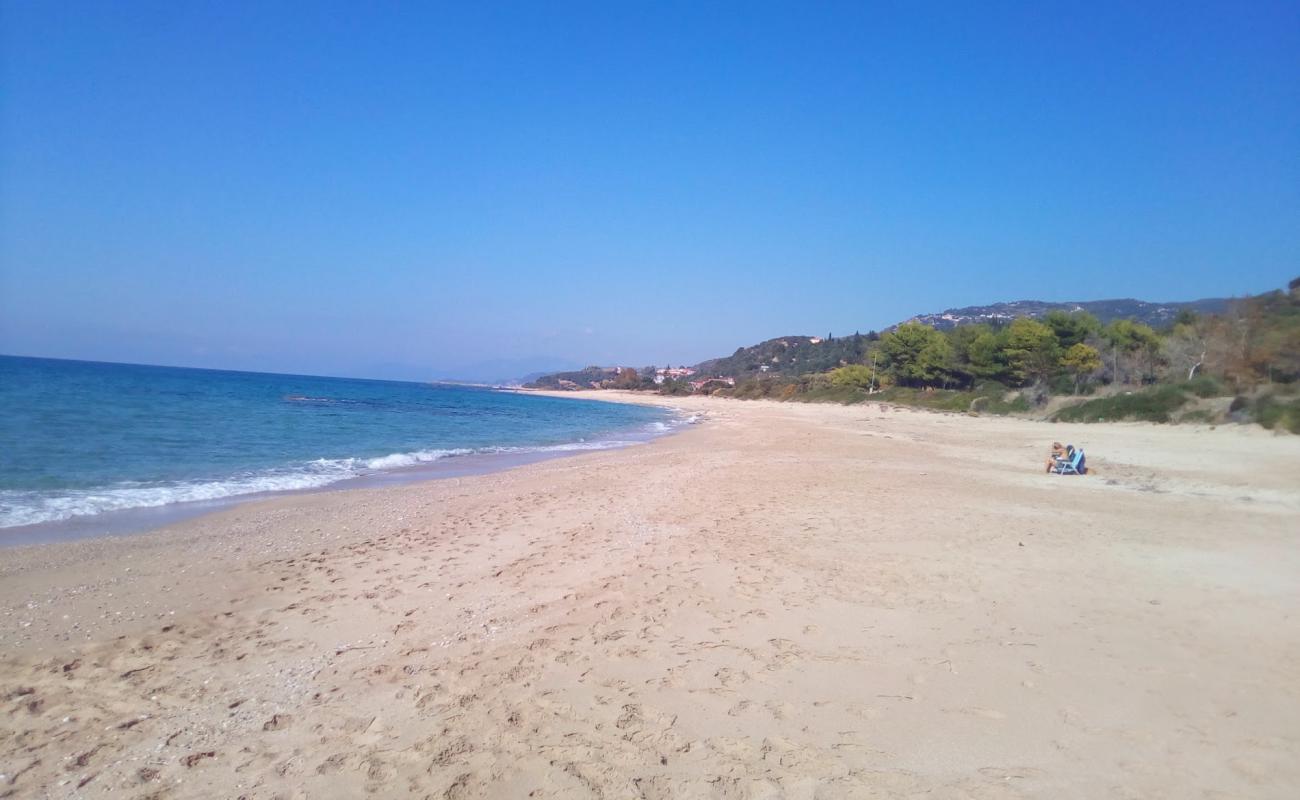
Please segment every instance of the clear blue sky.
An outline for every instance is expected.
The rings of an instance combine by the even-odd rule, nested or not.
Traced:
[[[916,313],[1004,299],[1187,299],[1268,291],[1300,273],[1300,3],[547,3],[543,4],[4,2],[0,26],[0,352],[222,367],[420,378],[492,359],[555,358],[578,363],[689,363],[776,335],[877,329]]]

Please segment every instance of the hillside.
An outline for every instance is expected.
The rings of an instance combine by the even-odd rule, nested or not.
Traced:
[[[951,309],[936,313],[918,315],[906,321],[922,323],[941,330],[951,329],[966,324],[1009,322],[1018,317],[1040,318],[1054,309],[1068,312],[1085,311],[1096,317],[1104,324],[1120,319],[1129,319],[1158,329],[1172,324],[1181,310],[1188,309],[1199,314],[1219,314],[1226,310],[1230,301],[1225,298],[1211,298],[1192,301],[1166,302],[1150,302],[1131,299],[1119,299],[1077,302],[1049,302],[1033,300],[1013,301]]]
[[[611,367],[590,366],[583,369],[536,376],[531,376],[530,380],[523,381],[525,385],[531,388],[556,389],[581,389],[600,388],[601,384],[618,377],[618,367]]]
[[[1018,317],[1039,318],[1054,310],[1085,311],[1095,316],[1104,324],[1119,319],[1129,319],[1158,328],[1169,327],[1181,309],[1189,309],[1200,314],[1217,314],[1226,310],[1230,301],[1221,297],[1184,302],[1149,302],[1130,299],[1066,302],[1023,300],[951,309],[939,313],[919,315],[905,321],[922,323],[940,330],[950,330],[962,325],[985,323],[1008,323]],[[707,360],[696,366],[700,374],[741,378],[758,374],[793,377],[803,374],[826,371],[846,364],[861,363],[867,351],[867,343],[879,337],[873,334],[827,339],[810,336],[783,336],[738,349],[730,356]]]
[[[729,356],[706,360],[695,366],[700,376],[722,376],[740,379],[762,375],[791,378],[806,374],[825,372],[844,365],[865,363],[869,345],[880,337],[873,332],[843,337],[821,337],[806,335],[781,336],[738,349]],[[1161,330],[1172,325],[1181,310],[1188,309],[1202,315],[1220,314],[1227,310],[1231,301],[1223,297],[1190,301],[1160,302],[1120,299],[1074,302],[1055,302],[1024,300],[956,308],[937,313],[919,315],[905,321],[921,323],[942,331],[949,331],[963,325],[986,323],[1009,323],[1018,317],[1039,318],[1054,310],[1089,312],[1103,324],[1122,319],[1130,319]],[[575,385],[589,387],[615,376],[615,369],[591,367],[580,372],[553,374],[533,380],[530,385],[546,388]]]
[[[767,374],[793,377],[805,373],[826,371],[845,364],[860,362],[867,352],[867,343],[877,338],[874,333],[866,335],[855,334],[847,337],[827,338],[804,336],[786,336],[774,338],[752,346],[738,348],[731,356],[704,361],[696,367],[699,374],[741,378],[757,374]]]

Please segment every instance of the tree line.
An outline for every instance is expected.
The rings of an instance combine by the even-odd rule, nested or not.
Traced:
[[[1038,387],[1055,394],[1084,394],[1100,384],[1145,385],[1211,376],[1233,391],[1244,391],[1263,383],[1289,383],[1300,380],[1300,281],[1296,279],[1288,292],[1275,292],[1234,302],[1224,315],[1201,316],[1184,309],[1169,327],[1160,330],[1125,318],[1104,324],[1088,312],[1051,311],[1039,319],[1019,318],[1004,324],[966,325],[943,331],[920,323],[906,323],[885,334],[861,363],[845,365],[829,374],[833,385],[881,388],[888,385],[923,388],[970,389],[987,380],[1014,387]]]

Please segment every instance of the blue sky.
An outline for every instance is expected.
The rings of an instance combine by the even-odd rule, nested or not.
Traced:
[[[926,310],[1009,299],[1185,299],[1264,292],[1300,274],[1300,3],[680,3],[87,3],[8,0],[0,27],[0,352],[186,365],[410,378],[453,373],[479,362],[673,363],[698,361],[774,335],[870,330]]]

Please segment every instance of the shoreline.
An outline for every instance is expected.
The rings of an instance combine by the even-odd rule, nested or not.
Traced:
[[[634,429],[617,432],[617,438],[570,442],[552,445],[522,446],[448,455],[427,463],[373,471],[369,473],[342,478],[319,486],[250,492],[209,499],[185,500],[161,504],[130,507],[74,516],[63,519],[0,528],[0,550],[102,537],[118,537],[145,534],[158,529],[246,504],[282,497],[400,485],[496,472],[551,459],[587,452],[618,449],[640,445],[677,432],[683,421],[671,420],[665,430],[654,434]],[[670,406],[644,402],[648,406],[672,412]]]
[[[471,797],[973,795],[987,798],[1228,795],[1288,798],[1300,780],[1300,635],[1290,623],[1300,602],[1300,545],[1291,529],[1300,507],[1300,445],[1291,437],[1125,424],[1076,426],[905,410],[654,397],[708,421],[638,447],[582,453],[482,475],[258,500],[142,535],[7,549],[0,568],[1,791],[56,798],[108,791],[165,798],[396,795]],[[1095,477],[1044,477],[1040,462],[1052,437],[1085,444]]]

